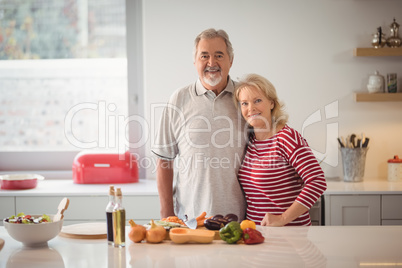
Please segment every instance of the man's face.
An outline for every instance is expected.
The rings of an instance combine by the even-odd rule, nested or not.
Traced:
[[[225,42],[221,37],[217,37],[212,39],[201,39],[198,44],[196,56],[194,64],[195,65],[200,79],[204,87],[209,90],[213,90],[219,93],[226,87],[228,74],[230,69],[232,65],[232,61],[230,61]]]

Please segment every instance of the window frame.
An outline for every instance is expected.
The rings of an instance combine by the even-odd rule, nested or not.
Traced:
[[[142,36],[142,0],[125,0],[126,10],[126,22],[127,74],[127,78],[128,94],[127,98],[128,104],[128,115],[136,115],[144,117],[144,101],[143,78],[143,59]],[[11,173],[18,173],[22,171],[39,172],[44,172],[48,175],[48,179],[71,179],[73,158],[81,151],[80,149],[68,151],[0,151],[0,174]],[[136,126],[128,124],[129,141],[133,140],[141,135],[140,130]],[[145,156],[145,145],[139,148],[127,148],[130,152],[140,156]],[[139,166],[140,179],[145,178],[145,169]]]

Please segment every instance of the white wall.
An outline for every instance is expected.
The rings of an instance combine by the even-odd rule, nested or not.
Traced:
[[[281,1],[267,0],[229,0],[213,1],[147,0],[143,2],[144,66],[145,115],[152,125],[158,125],[161,109],[151,109],[157,104],[165,103],[174,90],[195,81],[197,76],[192,57],[193,41],[197,34],[203,30],[211,27],[225,29],[229,35],[235,51],[235,59],[230,74],[234,78],[253,72],[263,75],[276,86],[279,96],[286,104],[290,119],[289,125],[302,132],[303,124],[308,124],[303,133],[318,158],[328,155],[322,166],[328,177],[342,177],[342,164],[336,139],[337,135],[359,134],[363,132],[371,139],[366,164],[366,177],[386,179],[387,173],[387,160],[395,154],[402,156],[402,102],[368,103],[355,103],[353,97],[353,91],[365,91],[369,75],[376,70],[385,75],[390,72],[396,72],[398,76],[399,91],[402,92],[402,57],[353,57],[353,48],[358,47],[370,47],[373,34],[380,25],[388,37],[393,17],[402,26],[402,0],[285,0]],[[308,125],[309,116],[321,112],[322,121]],[[332,119],[329,112],[325,112],[326,106],[332,106]],[[147,177],[156,177],[150,167]],[[327,133],[326,127],[329,123],[334,129]]]

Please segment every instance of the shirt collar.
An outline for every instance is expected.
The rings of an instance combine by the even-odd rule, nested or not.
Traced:
[[[196,83],[195,91],[197,96],[204,95],[208,90],[202,84],[199,78],[198,79]],[[233,93],[235,88],[235,84],[234,81],[231,80],[230,75],[228,78],[228,82],[226,88],[220,93],[227,92]]]

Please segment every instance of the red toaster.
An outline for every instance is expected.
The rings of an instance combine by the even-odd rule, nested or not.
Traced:
[[[90,152],[79,152],[74,159],[72,168],[73,174],[73,182],[79,184],[99,184],[122,183],[131,183],[138,182],[139,178],[137,158],[128,151],[123,154],[102,153]]]

